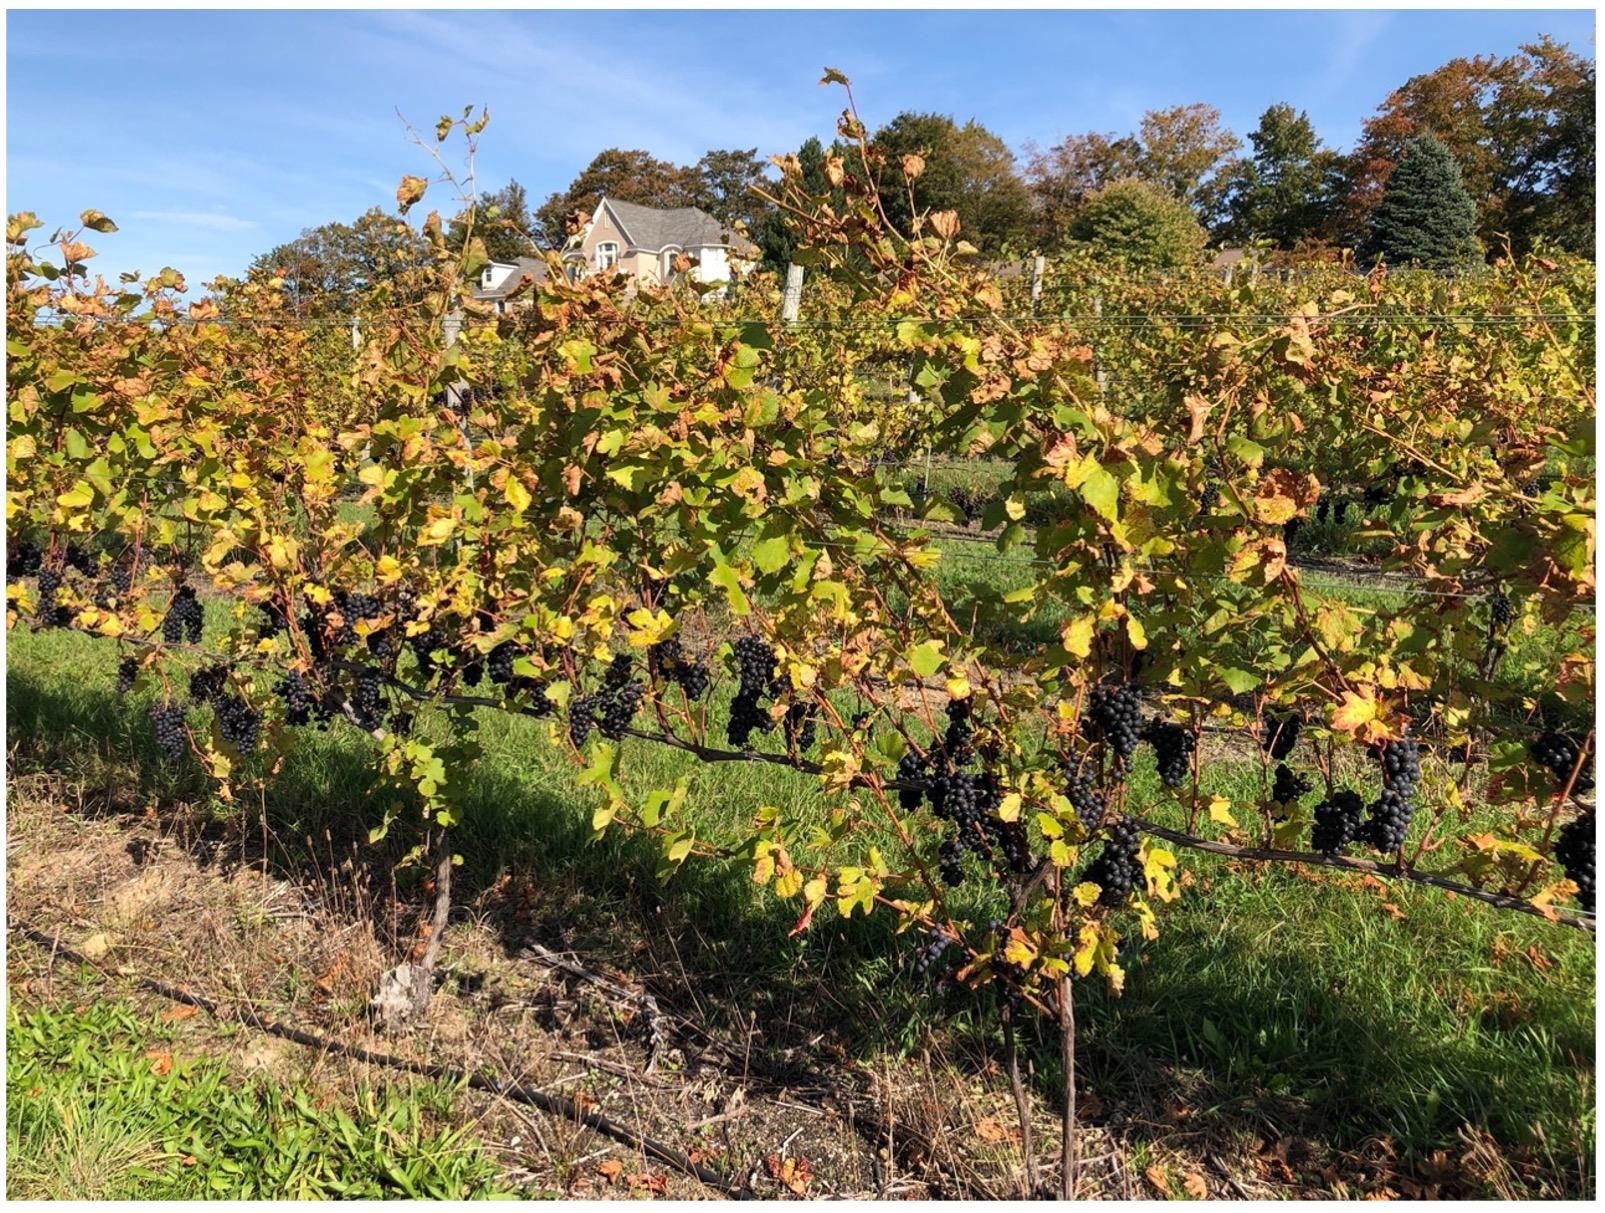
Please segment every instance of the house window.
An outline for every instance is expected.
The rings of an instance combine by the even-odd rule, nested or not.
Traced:
[[[662,281],[667,282],[672,278],[674,271],[674,261],[680,254],[680,250],[671,248],[664,250],[661,258],[662,262],[661,277]]]
[[[606,270],[612,268],[618,263],[619,247],[615,242],[603,242],[596,247],[596,262],[598,270]]]
[[[494,267],[487,267],[482,271],[481,282],[482,287],[490,288],[494,274]]]

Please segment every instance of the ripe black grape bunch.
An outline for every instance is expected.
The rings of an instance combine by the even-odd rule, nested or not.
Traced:
[[[203,609],[194,589],[187,585],[181,585],[173,595],[162,628],[163,638],[167,643],[174,644],[186,641],[193,644],[201,641],[204,616]]]
[[[1274,760],[1283,761],[1292,753],[1304,727],[1303,714],[1296,710],[1284,714],[1267,713],[1261,723],[1260,745]]]
[[[1311,845],[1313,850],[1330,855],[1340,855],[1360,833],[1365,806],[1363,798],[1357,793],[1348,789],[1336,789],[1315,806]]]
[[[63,567],[57,563],[48,563],[39,569],[37,577],[37,603],[35,627],[47,629],[68,627],[71,623],[75,612],[63,598],[63,591],[66,587]]]
[[[1596,820],[1594,809],[1589,809],[1562,827],[1557,836],[1553,850],[1555,859],[1560,862],[1567,877],[1578,886],[1577,902],[1585,911],[1593,912],[1595,905]]]
[[[1123,766],[1128,765],[1142,737],[1143,731],[1140,696],[1135,683],[1123,682],[1118,684],[1100,683],[1091,688],[1084,715],[1089,740],[1105,742]]]
[[[1297,807],[1301,798],[1312,790],[1313,783],[1309,776],[1293,770],[1283,761],[1276,766],[1270,800],[1279,809],[1274,814],[1277,820],[1285,819],[1291,810]]]
[[[1100,825],[1107,811],[1107,800],[1098,789],[1088,766],[1084,764],[1078,768],[1066,770],[1066,796],[1084,829],[1090,833]]]
[[[974,731],[973,698],[950,698],[946,710],[947,724],[942,743],[942,751],[950,765],[956,767],[966,765],[974,756],[973,736]]]
[[[945,984],[948,978],[950,966],[938,966],[943,954],[955,943],[952,937],[943,927],[932,926],[927,929],[926,934],[914,956],[913,966],[916,976],[923,977],[936,966],[938,984]]]
[[[1383,790],[1379,798],[1370,808],[1370,816],[1363,828],[1364,840],[1384,854],[1396,851],[1404,842],[1414,811],[1414,794],[1421,777],[1419,746],[1414,739],[1407,736],[1400,739],[1384,742],[1379,752],[1383,773]]]
[[[597,692],[577,696],[569,706],[569,737],[576,747],[583,746],[593,727],[606,738],[617,741],[624,736],[644,696],[646,688],[644,682],[632,679],[633,657],[627,653],[618,653],[613,657]]]
[[[1190,761],[1196,745],[1196,740],[1192,732],[1180,723],[1164,720],[1156,716],[1147,723],[1142,736],[1154,749],[1158,773],[1163,784],[1172,788],[1180,787],[1187,779],[1190,772]]]
[[[1130,816],[1122,815],[1109,824],[1107,839],[1098,857],[1089,864],[1082,877],[1083,881],[1095,884],[1100,888],[1099,903],[1112,908],[1123,906],[1137,889],[1142,878],[1140,855],[1141,835]]]
[[[777,662],[773,648],[766,642],[756,636],[741,636],[732,644],[732,652],[738,679],[738,691],[732,700],[727,730],[728,741],[737,748],[745,748],[752,732],[768,733],[774,726],[774,722],[762,705],[763,699],[775,690]]]
[[[1594,749],[1591,738],[1585,753],[1574,737],[1548,729],[1529,745],[1529,751],[1535,760],[1551,774],[1558,787],[1564,787],[1571,780],[1573,793],[1585,793],[1594,787]],[[1573,771],[1577,776],[1573,782]]]
[[[711,683],[711,672],[705,663],[687,659],[679,637],[671,637],[648,649],[649,667],[655,676],[678,684],[688,701],[694,702],[703,696]]]

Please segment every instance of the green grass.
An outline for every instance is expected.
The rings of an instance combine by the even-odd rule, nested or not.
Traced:
[[[1536,1168],[1535,1190],[1579,1195],[1592,1187],[1594,949],[1583,934],[1412,888],[1351,891],[1282,870],[1239,872],[1212,856],[1183,855],[1196,880],[1177,904],[1160,909],[1161,939],[1143,944],[1128,922],[1126,995],[1118,1000],[1090,981],[1082,990],[1080,1079],[1110,1107],[1143,1102],[1183,1076],[1206,1121],[1229,1131],[1301,1133],[1343,1150],[1385,1133],[1408,1160],[1455,1148],[1460,1125],[1483,1126]],[[547,723],[481,711],[483,756],[464,789],[459,890],[470,900],[507,872],[523,876],[546,895],[545,926],[561,923],[571,946],[603,959],[660,965],[659,990],[715,1027],[744,1027],[750,1013],[767,1027],[758,1057],[825,1032],[852,1055],[870,1059],[917,1049],[931,1032],[962,1052],[984,1040],[994,1045],[997,1020],[983,995],[935,992],[911,973],[912,941],[895,940],[886,915],[846,921],[823,911],[804,935],[787,938],[798,909],[754,887],[746,864],[692,861],[661,882],[657,842],[616,831],[594,841],[588,826],[595,796],[575,786],[573,761],[547,740]],[[8,738],[17,770],[49,769],[90,788],[132,785],[149,801],[204,800],[209,791],[198,773],[172,775],[156,760],[142,701],[112,695],[116,646],[74,633],[16,631],[10,640]],[[297,839],[362,839],[374,816],[369,740],[341,725],[308,735],[267,790],[265,806],[286,872],[306,869]],[[709,836],[737,835],[763,804],[808,822],[824,812],[813,781],[777,766],[711,765],[649,743],[625,742],[624,787],[632,798],[684,775]],[[1208,787],[1244,805],[1258,799],[1259,764],[1218,762],[1208,770]],[[1056,1041],[1038,1024],[1026,1035],[1044,1095],[1054,1091]],[[1001,900],[973,871],[956,901],[961,912],[985,922]],[[1150,762],[1143,757],[1133,778],[1134,804],[1159,800]],[[1550,967],[1545,972],[1522,955],[1530,946]],[[851,845],[886,839],[872,826]]]
[[[169,1025],[141,1015],[122,1002],[97,1002],[72,1009],[11,1004],[7,1017],[7,1195],[13,1199],[131,1200],[256,1199],[458,1199],[498,1195],[497,1168],[462,1130],[446,1128],[456,1090],[428,1083],[379,1093],[363,1087],[349,1107],[315,1100],[307,1089],[262,1078],[240,1079],[222,1059],[188,1053]]]

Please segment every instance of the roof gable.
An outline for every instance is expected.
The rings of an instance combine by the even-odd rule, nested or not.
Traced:
[[[597,209],[606,208],[632,248],[656,253],[670,247],[682,249],[711,246],[728,246],[739,250],[747,244],[712,216],[697,207],[656,208],[604,198]]]

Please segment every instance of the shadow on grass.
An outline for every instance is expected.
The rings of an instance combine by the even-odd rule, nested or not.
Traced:
[[[1501,927],[1542,941],[1543,925],[1473,919],[1441,902],[1411,901],[1409,922],[1393,924],[1351,895],[1297,887],[1286,901],[1259,883],[1216,872],[1222,892],[1175,908],[1160,940],[1127,960],[1131,978],[1121,1000],[1089,981],[1078,995],[1080,1078],[1109,1105],[1156,1109],[1165,1100],[1191,1102],[1191,1127],[1218,1139],[1306,1135],[1344,1150],[1386,1133],[1408,1157],[1455,1149],[1460,1124],[1485,1125],[1504,1146],[1532,1157],[1559,1190],[1592,1183],[1592,952],[1573,948],[1561,956],[1563,983],[1489,976],[1485,950]],[[667,1006],[716,1030],[756,1030],[755,1067],[783,1074],[829,1064],[831,1058],[907,1053],[929,1027],[977,1065],[997,1055],[990,993],[936,995],[910,969],[914,941],[895,939],[887,914],[845,920],[825,913],[797,939],[787,937],[799,907],[754,888],[746,863],[690,862],[662,882],[657,841],[617,831],[592,839],[588,804],[533,734],[507,738],[475,769],[463,794],[458,898],[496,928],[509,955],[533,940],[634,970]],[[12,664],[8,670],[8,746],[15,771],[47,770],[84,786],[86,802],[116,812],[173,804],[210,805],[211,788],[194,764],[176,776],[157,756],[141,698],[112,695],[110,659],[103,678]],[[338,723],[292,751],[264,795],[268,865],[283,879],[324,890],[330,852],[365,856],[373,887],[384,888],[409,838],[369,848],[366,829],[383,808],[372,788],[369,742]],[[253,822],[219,804],[201,813],[202,829],[225,862],[253,862]],[[1036,1083],[1051,1102],[1057,1089],[1057,1040],[1039,1021],[1023,1034]],[[505,913],[498,892],[510,877],[539,892],[532,915]],[[990,917],[989,893],[966,885],[976,919]],[[1441,1007],[1447,977],[1465,1006]],[[400,896],[421,908],[423,896],[403,882]],[[1126,1135],[1142,1139],[1141,1117]]]

